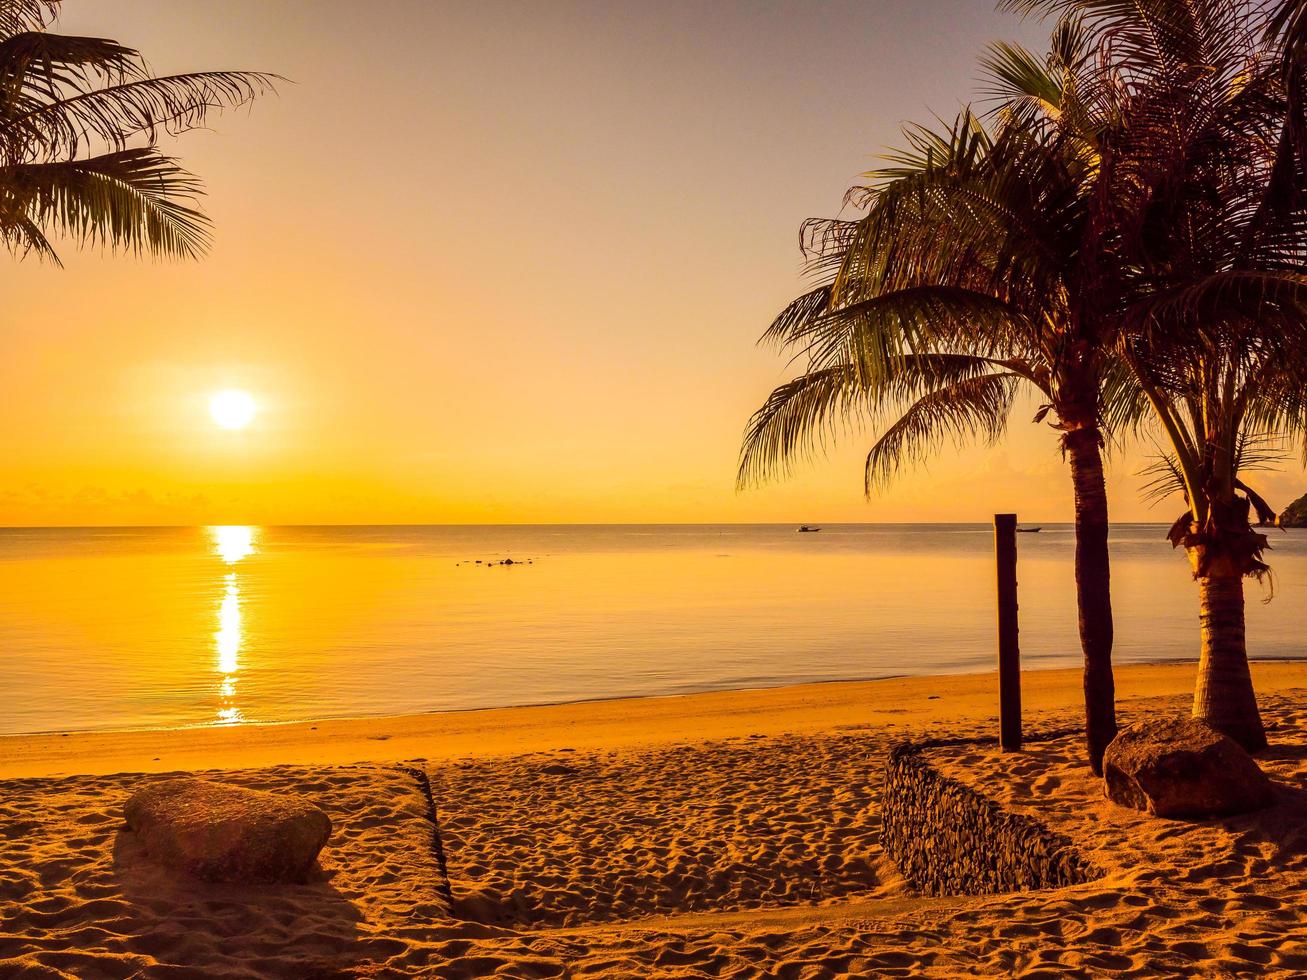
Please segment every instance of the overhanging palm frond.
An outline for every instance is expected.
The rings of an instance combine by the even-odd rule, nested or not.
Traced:
[[[26,31],[0,40],[0,105],[4,105],[6,117],[12,117],[23,104],[21,96],[35,97],[44,101],[56,100],[73,91],[85,90],[94,79],[118,81],[147,75],[139,52],[108,39],[59,35],[44,31]]]
[[[74,156],[89,142],[98,140],[112,148],[123,149],[133,137],[142,136],[152,141],[161,133],[175,134],[201,125],[211,112],[241,105],[272,90],[281,76],[251,72],[203,72],[134,80],[100,89],[82,92],[22,112],[7,121],[20,151],[30,154],[35,146],[45,155]]]
[[[788,472],[795,458],[808,458],[827,449],[836,432],[855,433],[894,409],[984,375],[1008,370],[1007,366],[986,358],[960,353],[931,353],[907,355],[894,361],[892,373],[881,378],[877,384],[868,384],[856,366],[845,362],[813,369],[775,389],[747,425],[736,482],[742,487],[759,483],[774,475]]]
[[[743,488],[760,483],[777,474],[788,473],[796,456],[810,456],[826,447],[829,435],[825,427],[833,421],[848,426],[856,423],[859,411],[870,407],[868,391],[857,383],[856,374],[851,365],[840,365],[808,372],[776,388],[749,421],[743,439],[736,479],[737,487]]]
[[[27,31],[39,30],[52,21],[58,13],[60,0],[1,0],[0,5],[0,36],[9,36]]]
[[[947,438],[960,447],[973,438],[991,445],[1000,439],[1005,430],[1019,378],[1009,373],[997,372],[971,378],[935,390],[917,400],[880,436],[866,457],[864,476],[865,491],[869,497],[877,488],[885,485],[905,467],[924,463]]]
[[[825,284],[807,292],[791,302],[773,321],[758,341],[759,345],[773,346],[782,350],[796,343],[801,338],[807,336],[817,321],[828,312],[831,295],[831,285]]]
[[[140,253],[145,250],[168,257],[194,258],[208,246],[208,222],[201,213],[187,204],[201,192],[197,180],[174,161],[151,148],[137,148],[77,161],[0,166],[0,231],[12,247],[25,248],[35,245],[50,258],[54,251],[31,241],[30,225],[55,229],[86,244],[100,244]]]
[[[200,125],[215,111],[244,104],[273,89],[279,75],[234,71],[199,72],[153,77],[138,50],[105,38],[63,36],[45,30],[60,10],[58,0],[0,0],[0,237],[13,251],[58,260],[50,239],[58,233],[82,243],[183,258],[199,256],[208,246],[209,224],[195,205],[201,190],[197,180],[154,146],[160,134],[175,134]]]
[[[4,240],[12,253],[21,257],[34,252],[39,258],[48,260],[57,265],[62,264],[56,252],[40,226],[24,215],[10,222],[6,222],[3,233]]]
[[[765,337],[782,350],[795,350],[812,365],[821,366],[843,363],[853,366],[867,385],[879,385],[914,363],[910,358],[930,352],[954,352],[992,358],[1010,358],[1018,344],[1004,345],[1003,340],[1026,329],[1018,312],[1002,301],[972,290],[942,285],[927,285],[891,291],[841,308],[817,307],[800,317],[793,304]]]

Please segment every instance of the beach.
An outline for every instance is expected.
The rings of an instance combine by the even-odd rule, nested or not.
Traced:
[[[8,251],[0,446],[0,980],[644,980],[855,980],[877,977],[1307,977],[1307,0],[780,2],[323,3],[0,0],[0,241]]]
[[[911,890],[879,849],[879,795],[885,755],[904,739],[993,735],[996,717],[993,674],[914,677],[696,695],[273,725],[15,736],[0,739],[0,826],[6,827],[0,898],[0,973],[6,976],[482,977],[847,977],[879,975],[1157,976],[1293,976],[1307,970],[1303,823],[1307,757],[1302,725],[1307,662],[1285,661],[1252,664],[1273,746],[1261,763],[1277,784],[1279,803],[1261,815],[1206,821],[1161,821],[1112,806],[1080,762],[1078,736],[1035,742],[1020,754],[1000,755],[977,746],[939,763],[980,776],[990,794],[1029,810],[1082,846],[1105,873],[1087,884],[1007,895],[922,897]],[[321,877],[307,884],[251,890],[176,881],[135,851],[120,829],[123,800],[152,773],[182,771],[309,795],[328,811],[337,830],[321,856]],[[1116,671],[1121,722],[1188,710],[1193,664],[1127,665]],[[1078,670],[1027,672],[1024,717],[1033,736],[1076,725],[1081,695]],[[424,788],[430,788],[453,900],[442,893]]]

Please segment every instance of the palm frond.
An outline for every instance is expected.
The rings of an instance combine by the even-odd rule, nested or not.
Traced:
[[[1186,491],[1186,482],[1178,460],[1173,453],[1159,451],[1152,461],[1140,471],[1139,475],[1150,478],[1141,487],[1141,496],[1145,502],[1154,505],[1176,494],[1184,496]]]
[[[894,290],[844,307],[826,308],[777,339],[782,349],[794,349],[811,364],[823,366],[838,362],[853,364],[867,384],[875,384],[903,368],[905,357],[932,352],[954,352],[994,358],[1010,358],[1018,355],[1022,345],[1010,341],[1011,334],[1025,332],[1018,313],[1002,301],[970,290],[941,285]]]
[[[1248,323],[1276,322],[1280,330],[1258,332],[1260,341],[1292,356],[1307,342],[1307,272],[1229,269],[1213,273],[1168,289],[1159,289],[1125,308],[1122,323],[1158,352],[1166,352],[1172,357],[1179,357],[1211,342],[1225,343],[1244,338],[1232,336],[1231,332],[1249,334]]]
[[[40,30],[56,18],[62,0],[1,0],[0,5],[0,36],[10,36],[28,31]]]
[[[1117,357],[1107,357],[1100,375],[1100,402],[1103,428],[1115,439],[1138,435],[1151,419],[1151,407],[1137,377],[1127,364]]]
[[[1020,365],[1009,365],[965,353],[929,353],[905,356],[895,361],[892,373],[869,385],[856,366],[847,362],[813,369],[775,389],[747,426],[736,481],[741,488],[789,472],[795,459],[807,459],[825,452],[836,433],[852,434],[876,423],[879,418],[938,392],[960,386],[983,375],[1005,373],[1015,378]]]
[[[796,343],[813,329],[813,325],[830,310],[831,286],[827,284],[818,287],[800,296],[785,307],[759,339],[759,344],[773,346],[783,349]]]
[[[1022,46],[1005,42],[995,42],[980,61],[986,82],[985,94],[1011,112],[1016,106],[1027,105],[1037,112],[1056,118],[1060,113],[1064,87],[1061,75],[1051,70],[1046,60],[1040,58]]]
[[[27,216],[20,216],[10,221],[6,221],[3,231],[3,238],[12,253],[20,257],[33,253],[39,258],[47,260],[58,266],[62,266],[62,262],[40,226]]]
[[[0,0],[0,236],[13,252],[58,260],[50,238],[63,236],[81,243],[190,259],[202,253],[209,243],[209,224],[196,205],[200,192],[199,181],[155,147],[160,134],[175,134],[200,125],[215,111],[241,105],[274,88],[281,76],[255,72],[215,71],[153,77],[138,50],[106,38],[66,36],[47,31],[60,9],[58,0]]]
[[[82,243],[106,245],[139,253],[146,250],[165,257],[196,258],[208,245],[208,222],[191,204],[200,192],[199,183],[173,160],[149,148],[134,148],[77,161],[0,166],[0,231],[13,247],[29,247],[32,227],[54,228]],[[48,242],[37,249],[48,257],[54,257]]]
[[[161,132],[173,135],[202,125],[211,112],[244,104],[262,94],[273,91],[281,76],[254,72],[225,71],[193,73],[132,80],[102,88],[85,91],[27,109],[5,121],[11,132],[10,149],[29,156],[35,153],[50,157],[76,156],[87,144],[97,140],[113,149],[125,149],[130,140],[139,136],[153,142]]]
[[[1283,439],[1278,433],[1270,432],[1245,430],[1238,435],[1235,457],[1236,473],[1244,473],[1260,471],[1271,471],[1279,469],[1288,457]]]
[[[6,121],[79,92],[83,92],[104,84],[117,84],[129,79],[147,77],[148,73],[139,52],[108,39],[59,35],[44,31],[27,31],[0,40],[0,118]],[[16,133],[9,133],[6,141],[12,143]]]
[[[741,489],[790,472],[796,457],[808,458],[825,449],[831,436],[827,429],[829,422],[847,426],[858,424],[857,413],[869,407],[868,391],[856,382],[855,370],[847,364],[808,372],[776,388],[749,421],[744,435],[735,484]]]
[[[867,454],[864,471],[864,487],[868,496],[891,481],[904,467],[922,464],[948,439],[959,447],[976,438],[991,445],[997,442],[1005,431],[1018,379],[1009,373],[996,372],[971,378],[932,391],[916,401],[880,436]]]

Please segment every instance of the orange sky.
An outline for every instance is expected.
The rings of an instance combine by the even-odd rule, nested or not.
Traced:
[[[775,312],[802,289],[795,233],[803,217],[836,211],[844,190],[908,120],[950,114],[975,91],[975,53],[994,37],[1037,39],[1041,29],[992,12],[989,0],[792,3],[467,3],[264,0],[66,0],[63,31],[112,36],[142,49],[157,72],[207,67],[268,69],[295,79],[280,95],[224,117],[174,147],[207,182],[217,244],[203,263],[167,264],[64,250],[65,270],[7,259],[1,266],[0,524],[980,520],[1001,509],[1035,520],[1068,519],[1071,490],[1051,430],[1019,420],[1002,450],[949,453],[868,505],[862,500],[858,441],[781,485],[737,496],[731,482],[742,425],[786,368],[753,342]],[[263,408],[253,427],[236,433],[216,429],[206,411],[210,393],[225,386],[249,389]],[[1150,510],[1138,501],[1140,455],[1112,464],[1115,518],[1170,521],[1174,503]],[[1262,482],[1280,506],[1307,487],[1301,468]]]

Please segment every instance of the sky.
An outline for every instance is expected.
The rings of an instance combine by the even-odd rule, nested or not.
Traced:
[[[990,0],[642,3],[229,0],[66,0],[60,31],[113,37],[140,49],[157,73],[210,68],[267,70],[287,77],[278,92],[165,145],[204,179],[216,234],[212,252],[198,263],[167,263],[60,247],[66,267],[0,258],[0,525],[390,523],[979,521],[1009,510],[1032,522],[1070,519],[1071,483],[1053,431],[1018,412],[1002,446],[945,451],[868,502],[861,491],[867,432],[842,438],[828,456],[765,488],[736,493],[733,477],[742,429],[752,410],[794,369],[755,342],[774,314],[805,288],[796,230],[806,216],[839,214],[843,192],[896,140],[902,123],[949,116],[980,95],[975,58],[996,38],[1040,44],[1042,25],[995,12]],[[1114,519],[1170,521],[1181,508],[1175,499],[1151,508],[1139,499],[1149,446],[1117,450],[1108,466]],[[250,391],[260,411],[248,429],[227,432],[209,418],[209,398],[226,387]],[[1257,481],[1279,507],[1307,488],[1307,477],[1299,466]]]

